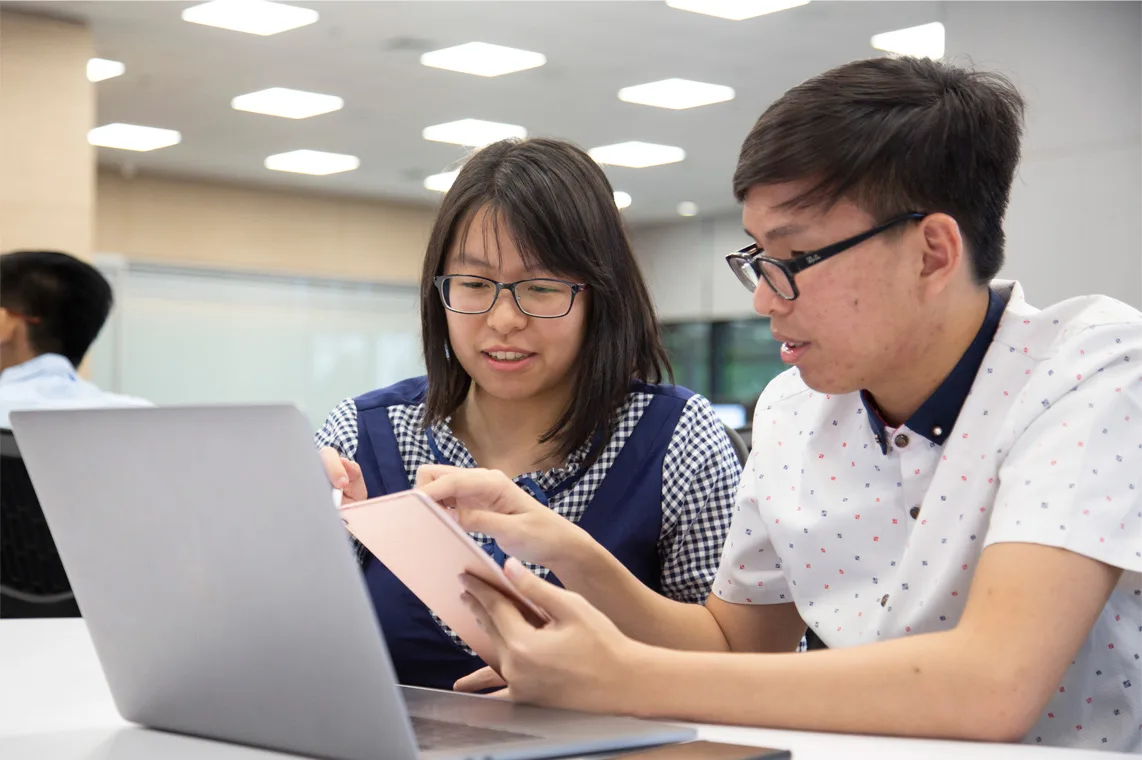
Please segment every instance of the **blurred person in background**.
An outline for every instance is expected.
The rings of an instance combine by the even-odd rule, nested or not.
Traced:
[[[106,279],[89,264],[60,251],[14,251],[0,256],[0,428],[9,428],[9,413],[16,410],[141,406],[151,405],[147,401],[102,390],[79,376],[77,369],[105,323],[113,303],[112,289]]]
[[[505,568],[520,590],[551,615],[553,622],[536,629],[499,592],[467,576],[465,598],[496,643],[501,671],[516,699],[559,707],[694,721],[824,731],[1005,741],[1138,752],[1142,739],[1142,313],[1114,299],[1092,294],[1039,309],[1028,304],[1019,283],[995,279],[1004,261],[1003,220],[1020,155],[1024,100],[1005,77],[902,56],[847,63],[791,89],[765,111],[743,144],[733,184],[753,244],[726,257],[778,339],[788,370],[769,384],[756,405],[754,441],[717,578],[705,605],[681,605],[645,591],[600,545],[576,541],[569,531],[528,532],[539,511],[494,473],[448,473],[423,486],[427,494],[464,512],[496,512],[498,533],[524,561],[563,547],[553,571],[594,593],[580,596],[536,581],[513,558]],[[807,623],[830,649],[790,654]],[[457,688],[487,688],[503,681],[485,670]],[[1075,266],[1082,266],[1082,241],[1068,240]]]
[[[316,435],[331,483],[342,489],[345,503],[405,490],[415,482],[453,471],[495,471],[539,511],[530,529],[604,546],[647,591],[687,605],[704,601],[720,556],[741,464],[708,400],[683,388],[661,384],[669,367],[651,300],[631,249],[606,175],[586,153],[563,141],[532,139],[494,143],[469,157],[444,199],[431,234],[421,280],[422,339],[427,375],[343,401]],[[399,678],[403,684],[446,688],[484,664],[377,559],[359,546],[365,578]],[[514,540],[500,540],[494,514],[464,513],[460,523],[500,563],[519,549]],[[532,573],[591,595],[592,590],[549,570],[561,560],[558,552],[530,555]]]

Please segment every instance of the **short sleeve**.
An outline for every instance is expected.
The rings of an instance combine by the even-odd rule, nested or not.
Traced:
[[[357,409],[354,400],[350,398],[343,401],[331,411],[322,427],[315,433],[314,443],[318,448],[331,447],[338,451],[341,456],[354,461],[358,445]]]
[[[1142,572],[1142,375],[1142,356],[1132,363],[1130,355],[1094,373],[1048,407],[1019,437],[999,471],[1000,483],[985,545],[1007,542],[1033,543],[1061,548],[1128,571]]]
[[[713,588],[714,594],[724,601],[737,604],[780,604],[794,601],[781,567],[781,560],[771,542],[760,512],[757,495],[758,479],[756,469],[757,455],[755,451],[747,461],[737,494],[728,537]]]
[[[726,537],[741,469],[738,458],[718,418],[706,398],[696,395],[690,399],[676,428],[663,463],[662,527],[659,546],[662,557],[662,593],[676,601],[701,604],[708,597]]]

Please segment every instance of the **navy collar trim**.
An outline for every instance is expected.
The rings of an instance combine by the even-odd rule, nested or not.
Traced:
[[[989,303],[985,318],[976,336],[957,364],[937,389],[905,423],[908,429],[941,447],[949,437],[970,392],[972,386],[996,333],[1007,304],[994,290],[989,290]],[[869,424],[883,453],[887,454],[889,442],[885,422],[876,406],[875,401],[867,391],[862,390],[859,397],[868,413]]]

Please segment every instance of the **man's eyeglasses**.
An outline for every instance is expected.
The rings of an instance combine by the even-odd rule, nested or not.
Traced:
[[[769,256],[755,243],[726,256],[726,261],[739,280],[751,292],[755,291],[760,281],[764,281],[780,298],[791,301],[799,297],[799,292],[795,280],[796,274],[818,264],[900,224],[925,218],[928,213],[908,212],[842,241],[809,252],[795,252],[791,259],[777,259]]]
[[[451,311],[463,314],[483,314],[492,309],[502,290],[506,289],[511,292],[520,311],[529,316],[539,318],[561,318],[570,312],[576,295],[588,288],[587,284],[544,278],[529,279],[510,283],[501,283],[484,277],[465,275],[435,276],[434,281],[445,307]]]

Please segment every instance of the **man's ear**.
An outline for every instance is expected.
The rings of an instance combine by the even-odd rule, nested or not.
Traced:
[[[6,308],[0,307],[0,343],[7,343],[12,340],[19,321],[11,315]]]
[[[933,213],[919,222],[919,231],[922,243],[922,258],[921,275],[927,288],[934,293],[942,291],[964,268],[970,265],[964,247],[964,243],[958,224],[952,217],[942,213]]]

